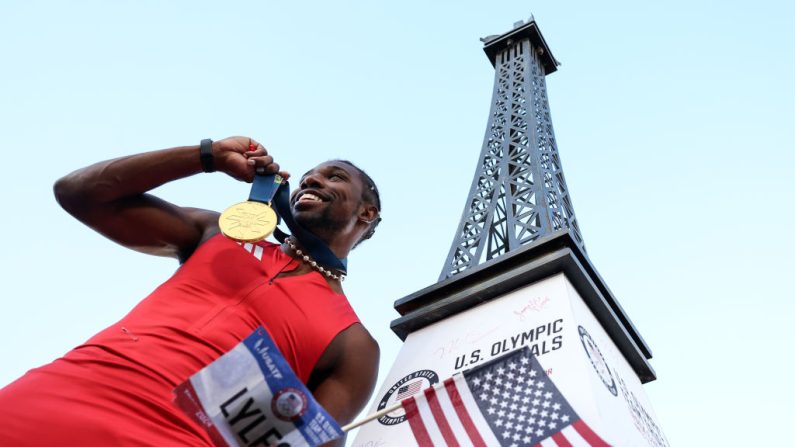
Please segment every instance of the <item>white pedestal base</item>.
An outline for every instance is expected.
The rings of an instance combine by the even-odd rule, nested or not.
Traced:
[[[377,401],[370,413],[384,408],[426,387],[502,354],[526,346],[530,347],[550,377],[575,410],[601,438],[615,446],[668,446],[667,442],[638,377],[564,273],[558,273],[539,281],[514,290],[504,295],[443,319],[409,334],[394,364],[377,394]],[[403,447],[416,445],[403,412],[398,410],[361,428],[353,443],[355,447]]]

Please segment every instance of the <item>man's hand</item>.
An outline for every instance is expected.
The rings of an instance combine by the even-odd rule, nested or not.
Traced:
[[[289,173],[279,170],[279,166],[265,148],[259,142],[247,137],[236,136],[227,138],[213,143],[213,156],[217,169],[241,181],[252,182],[255,174],[269,174],[278,173],[287,180]]]

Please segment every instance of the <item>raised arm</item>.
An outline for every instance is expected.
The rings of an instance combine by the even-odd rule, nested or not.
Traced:
[[[153,196],[146,192],[165,183],[202,172],[198,145],[179,147],[134,155],[101,162],[75,171],[58,180],[54,186],[55,198],[65,210],[91,228],[123,246],[146,253],[177,258],[184,261],[201,242],[217,232],[217,212],[199,209],[180,207]],[[262,168],[268,173],[278,172],[279,167],[261,144],[246,137],[233,137],[212,143],[212,149],[215,168],[239,180],[251,182],[256,169]],[[255,150],[250,152],[249,142]]]

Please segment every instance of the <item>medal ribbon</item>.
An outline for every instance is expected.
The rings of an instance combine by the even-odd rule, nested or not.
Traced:
[[[273,174],[269,175],[255,175],[248,200],[271,204],[272,203],[278,215],[284,222],[305,251],[319,264],[347,273],[347,258],[339,259],[328,247],[325,242],[295,221],[289,202],[289,183],[280,176]],[[273,235],[282,243],[289,235],[276,228]]]
[[[267,204],[271,204],[276,193],[279,188],[285,182],[282,177],[276,174],[269,175],[255,175],[252,185],[248,201],[255,201]]]

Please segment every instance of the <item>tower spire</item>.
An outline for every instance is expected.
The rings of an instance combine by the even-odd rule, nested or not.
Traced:
[[[483,38],[484,50],[495,69],[491,108],[478,164],[458,229],[440,277],[442,280],[550,234],[562,230],[570,231],[577,244],[585,249],[564,177],[551,121],[544,76],[555,71],[559,64],[552,55],[533,17],[527,21],[515,23],[513,29],[501,35]]]

